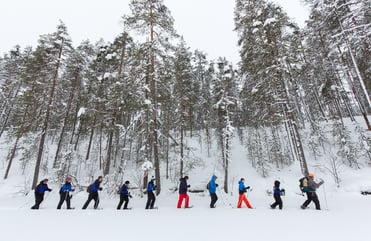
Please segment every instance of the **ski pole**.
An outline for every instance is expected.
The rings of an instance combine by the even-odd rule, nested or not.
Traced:
[[[323,184],[324,200],[325,199],[326,210],[328,210],[328,205],[326,193],[325,186],[325,184]]]

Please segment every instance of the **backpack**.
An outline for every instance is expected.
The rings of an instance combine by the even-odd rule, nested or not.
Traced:
[[[301,191],[303,192],[307,192],[309,191],[308,184],[308,178],[306,177],[301,177],[303,178],[299,179],[299,186]]]
[[[210,183],[208,182],[206,186],[206,189],[209,190],[210,188]]]
[[[87,188],[87,192],[90,193],[91,193],[91,186],[90,184]]]

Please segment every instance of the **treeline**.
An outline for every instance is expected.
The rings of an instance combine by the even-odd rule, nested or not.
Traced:
[[[207,136],[199,142],[209,148],[214,137],[218,142],[226,189],[228,193],[228,170],[232,135],[237,134],[246,145],[252,165],[265,177],[270,168],[280,168],[299,160],[304,174],[308,172],[302,129],[310,130],[309,148],[315,157],[324,153],[326,140],[322,123],[331,122],[334,137],[339,141],[333,144],[337,160],[354,168],[360,168],[371,160],[371,141],[368,132],[371,128],[368,118],[370,111],[370,7],[367,0],[355,1],[336,0],[323,2],[305,0],[312,12],[304,30],[299,28],[280,7],[268,1],[236,0],[235,17],[235,29],[239,36],[241,62],[236,67],[223,57],[210,61],[204,52],[197,50],[192,53],[186,43],[174,28],[172,16],[162,0],[130,1],[131,14],[123,17],[124,31],[111,42],[100,41],[94,44],[86,40],[74,48],[65,25],[61,22],[54,33],[41,35],[37,47],[16,47],[0,58],[0,138],[5,134],[11,145],[7,156],[4,178],[8,176],[18,152],[22,155],[18,158],[24,171],[31,167],[35,167],[32,187],[37,184],[40,170],[51,170],[61,181],[66,176],[93,176],[99,173],[118,181],[129,164],[138,167],[152,161],[158,186],[157,193],[161,192],[161,177],[181,176],[197,165],[198,159],[192,156],[184,141],[186,137]],[[347,117],[354,121],[356,135],[362,141],[356,142],[352,139],[354,130],[348,130],[344,122]],[[143,180],[144,185],[147,181],[148,169],[144,168]],[[361,114],[364,121],[359,124],[353,120]],[[139,35],[145,40],[139,41],[133,37]]]

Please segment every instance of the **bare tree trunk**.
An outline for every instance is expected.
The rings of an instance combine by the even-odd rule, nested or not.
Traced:
[[[71,111],[72,102],[74,97],[74,93],[77,85],[78,79],[78,78],[76,75],[75,77],[72,84],[72,89],[71,89],[68,101],[66,110],[66,114],[64,120],[58,143],[54,161],[53,166],[53,168],[57,168],[59,163],[59,157],[64,136],[65,131],[69,117],[70,109]]]
[[[117,102],[114,107],[115,110],[112,117],[111,128],[109,132],[108,141],[107,153],[106,155],[105,166],[103,172],[104,175],[108,175],[110,171],[111,159],[112,146],[113,140],[114,130],[116,122],[116,116]]]
[[[161,185],[160,166],[158,146],[158,135],[157,124],[158,126],[157,119],[157,107],[156,86],[156,82],[154,76],[155,72],[154,68],[155,64],[155,58],[154,51],[153,47],[151,47],[150,66],[150,85],[152,100],[152,122],[153,130],[152,128],[153,134],[153,152],[154,156],[155,176],[157,185],[156,194],[159,195],[161,191]],[[153,45],[154,41],[154,26],[153,22],[151,22],[150,31],[150,41]],[[150,0],[150,14],[152,17],[153,11],[153,7],[152,0]]]
[[[94,117],[93,123],[91,127],[91,131],[90,135],[89,142],[87,150],[87,152],[85,160],[88,160],[90,156],[90,152],[92,145],[93,138],[94,134],[95,125],[96,125],[97,114],[95,112]]]
[[[45,116],[44,123],[41,134],[41,137],[39,145],[37,158],[35,168],[33,180],[32,184],[32,188],[33,190],[38,181],[39,174],[42,157],[45,142],[48,129],[49,116],[51,111],[52,105],[58,74],[62,53],[64,41],[64,38],[62,38],[60,47],[59,52],[58,59],[54,74],[51,88],[47,107]]]

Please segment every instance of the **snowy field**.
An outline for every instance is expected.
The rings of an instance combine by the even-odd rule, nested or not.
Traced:
[[[87,210],[80,210],[87,196],[86,192],[79,192],[72,200],[73,210],[56,210],[58,195],[55,191],[47,195],[40,210],[29,210],[33,203],[33,195],[24,196],[4,195],[0,198],[0,223],[1,231],[0,240],[5,241],[47,241],[84,240],[95,241],[108,240],[112,241],[125,240],[138,241],[143,240],[160,241],[213,240],[222,241],[243,240],[264,241],[269,240],[296,241],[313,240],[355,241],[370,240],[368,227],[371,213],[371,196],[364,196],[354,192],[324,192],[322,187],[318,192],[323,210],[319,211],[315,210],[312,203],[307,211],[298,208],[305,198],[293,192],[283,197],[284,210],[272,210],[267,206],[272,202],[273,198],[262,192],[252,191],[248,197],[254,209],[235,209],[237,197],[224,194],[218,192],[219,199],[215,209],[208,209],[209,197],[205,194],[190,194],[190,203],[195,206],[191,209],[176,209],[177,194],[166,193],[157,197],[157,205],[160,209],[150,210],[143,209],[146,198],[133,197],[128,204],[133,210],[115,210],[119,199],[101,194],[100,210],[92,210],[92,203]]]
[[[322,210],[315,210],[312,202],[308,210],[301,210],[300,205],[307,199],[299,194],[300,163],[294,163],[290,166],[279,170],[270,170],[268,177],[264,178],[259,175],[247,159],[246,148],[240,146],[238,138],[234,138],[229,179],[229,195],[218,190],[218,200],[216,209],[209,209],[210,199],[207,192],[201,193],[190,193],[190,204],[195,206],[190,209],[176,209],[178,194],[169,191],[176,184],[162,177],[162,191],[156,201],[157,210],[144,210],[146,198],[132,191],[133,197],[129,204],[132,210],[115,210],[119,200],[118,195],[105,193],[108,189],[104,179],[102,184],[103,190],[100,194],[100,210],[92,210],[93,202],[86,211],[81,209],[89,194],[84,190],[76,190],[71,202],[75,210],[66,210],[65,203],[61,210],[55,210],[59,200],[58,190],[62,184],[53,180],[52,172],[40,174],[40,178],[50,178],[49,187],[54,190],[46,195],[40,210],[29,210],[34,203],[34,195],[30,190],[33,164],[23,175],[20,166],[13,167],[8,180],[0,179],[0,241],[143,241],[280,241],[371,241],[369,229],[371,213],[371,195],[361,195],[359,191],[366,190],[371,191],[371,168],[365,164],[359,171],[343,166],[338,169],[342,184],[338,188],[332,175],[328,170],[326,161],[331,159],[331,155],[323,156],[321,161],[308,157],[309,170],[315,173],[315,178],[322,179],[326,182],[317,190]],[[211,150],[209,157],[196,140],[187,144],[199,151],[195,155],[204,161],[202,165],[188,172],[191,188],[204,189],[212,174],[218,175],[217,183],[222,186],[224,180],[217,150]],[[248,193],[248,198],[254,209],[236,209],[238,181],[242,176],[246,179],[246,186],[251,186],[253,190]],[[287,195],[282,197],[284,206],[283,210],[273,210],[268,207],[273,201],[272,195],[267,195],[267,190],[271,191],[274,180],[279,180]],[[122,181],[129,180],[135,185],[136,170],[132,168],[126,171]],[[9,148],[1,142],[0,149],[0,160],[4,160]],[[89,183],[82,174],[79,178],[79,184],[87,186]],[[0,177],[4,174],[5,162],[0,163]]]

